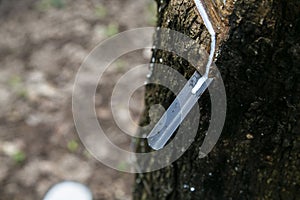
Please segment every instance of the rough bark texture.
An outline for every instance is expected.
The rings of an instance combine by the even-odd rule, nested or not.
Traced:
[[[300,177],[299,167],[300,131],[300,81],[300,0],[241,0],[236,2],[228,14],[228,36],[218,36],[218,49],[220,49],[216,64],[221,72],[225,84],[227,95],[227,118],[221,137],[213,151],[205,159],[198,159],[199,147],[203,138],[203,134],[207,128],[209,116],[209,100],[207,95],[198,103],[202,108],[201,112],[202,120],[197,137],[187,152],[177,161],[167,168],[151,173],[137,175],[134,195],[134,199],[175,199],[179,200],[204,199],[299,199]],[[195,39],[204,47],[209,49],[209,36],[196,10],[192,0],[165,0],[157,1],[159,10],[158,17],[158,26],[167,27],[186,34]],[[146,93],[146,103],[147,109],[155,103],[160,103],[167,107],[175,97],[165,89],[158,86],[148,86]],[[153,55],[156,59],[163,58],[165,64],[173,67],[186,76],[191,75],[189,64],[180,58],[161,51],[154,51]],[[141,123],[148,123],[147,110]],[[139,147],[140,152],[148,149]],[[139,141],[143,147],[144,141]]]

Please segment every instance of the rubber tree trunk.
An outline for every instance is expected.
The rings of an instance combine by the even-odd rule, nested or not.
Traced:
[[[235,2],[227,0],[225,8],[221,6],[221,1],[205,0],[211,12],[216,14],[212,20],[219,28],[217,34],[217,47],[218,53],[216,64],[221,73],[225,84],[227,96],[227,115],[225,124],[221,137],[212,152],[205,158],[199,159],[199,147],[208,124],[205,116],[209,116],[209,99],[207,93],[199,104],[202,108],[201,113],[204,117],[196,138],[192,145],[181,158],[168,167],[151,173],[137,174],[134,195],[134,200],[147,199],[153,200],[170,199],[182,200],[197,199],[300,199],[300,167],[299,156],[300,142],[300,36],[300,0],[240,0]],[[195,7],[193,0],[157,0],[158,8],[158,26],[165,27],[178,31],[187,35],[198,41],[203,47],[209,50],[210,37]],[[147,124],[149,107],[154,104],[159,103],[167,107],[174,98],[173,94],[161,87],[155,86],[148,86],[146,90],[146,110],[142,120],[142,124]],[[154,50],[153,55],[157,61],[162,58],[165,65],[171,66],[188,77],[189,63],[179,58],[158,50]],[[139,151],[147,151],[147,148],[141,148],[145,142],[140,140]]]

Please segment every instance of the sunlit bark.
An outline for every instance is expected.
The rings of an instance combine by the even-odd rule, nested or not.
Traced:
[[[208,6],[212,21],[217,32],[217,57],[216,64],[221,72],[226,88],[228,105],[226,123],[219,141],[212,152],[205,159],[199,159],[199,149],[207,123],[203,123],[194,142],[188,151],[177,161],[167,168],[155,172],[137,175],[134,193],[134,199],[174,199],[178,200],[203,199],[299,199],[300,177],[299,167],[300,131],[300,81],[300,0],[259,0],[227,1],[227,6],[223,7],[221,1],[204,0]],[[198,41],[201,46],[209,51],[210,45],[210,37],[192,0],[157,0],[159,10],[158,17],[158,26],[167,27],[185,34]],[[146,89],[146,108],[155,103],[170,104],[174,97],[163,88],[153,86]],[[157,58],[163,58],[165,64],[173,67],[186,76],[190,75],[188,63],[165,52],[155,50],[153,56]],[[203,107],[201,115],[204,120],[209,118],[209,109],[206,107],[210,99],[206,95],[199,104]],[[147,111],[141,123],[147,123]]]

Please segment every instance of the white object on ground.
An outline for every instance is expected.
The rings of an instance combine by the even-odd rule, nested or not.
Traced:
[[[90,190],[84,185],[76,182],[66,181],[64,182],[62,182],[55,185],[49,190],[43,200],[92,200],[92,194]]]

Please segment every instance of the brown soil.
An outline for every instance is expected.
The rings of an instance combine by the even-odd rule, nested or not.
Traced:
[[[143,1],[127,0],[0,0],[0,142],[0,199],[7,200],[27,200],[42,199],[47,190],[55,183],[65,180],[73,180],[86,184],[92,191],[95,199],[131,199],[131,189],[133,181],[133,175],[119,172],[105,166],[88,154],[80,142],[77,135],[72,117],[71,102],[72,89],[76,73],[83,60],[98,43],[117,31],[123,31],[131,28],[149,26],[154,13],[150,12],[154,2],[150,0]],[[116,129],[108,107],[109,98],[102,93],[98,93],[96,97],[99,101],[96,105],[99,120],[104,122],[106,127],[116,134]],[[107,76],[111,78],[117,77],[131,66],[132,62],[146,62],[147,57],[137,59],[133,56],[124,56],[122,64],[122,70],[110,70]],[[117,140],[115,144],[126,147],[130,144],[130,139]],[[133,110],[133,116],[137,120],[141,109]],[[108,90],[112,90],[113,85],[107,84],[103,86]],[[141,104],[142,98],[140,94],[136,100]]]

